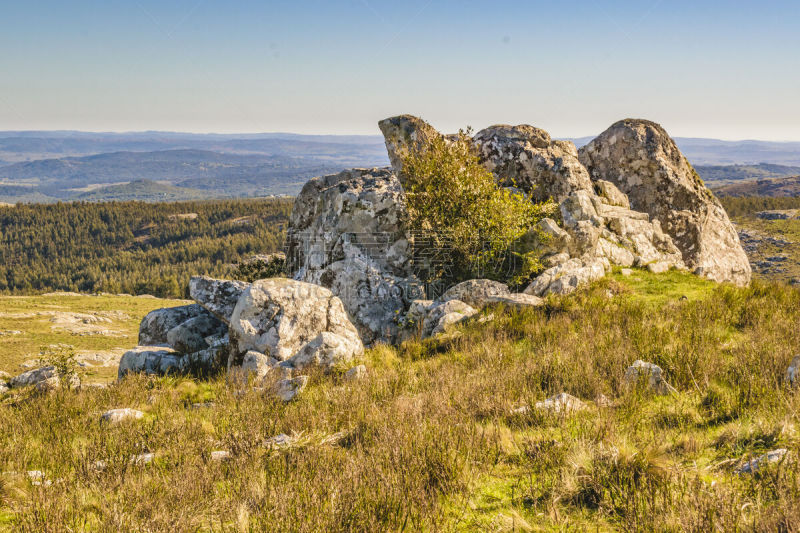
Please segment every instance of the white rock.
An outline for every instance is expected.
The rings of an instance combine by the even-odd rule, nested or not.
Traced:
[[[662,369],[657,365],[640,360],[636,360],[631,366],[627,368],[624,377],[625,384],[629,386],[635,386],[640,383],[640,380],[645,380],[646,384],[650,390],[663,395],[676,392],[674,388],[665,381]]]
[[[736,474],[752,474],[764,466],[770,463],[775,463],[781,461],[788,453],[788,449],[776,449],[749,461],[736,470]]]
[[[799,356],[794,357],[787,369],[786,376],[786,380],[790,385],[794,385],[798,383],[798,378],[800,378],[800,354]]]
[[[587,405],[579,399],[566,393],[562,392],[535,404],[535,408],[558,414],[559,413],[563,413],[567,414],[584,409]]]
[[[216,451],[211,451],[211,459],[214,461],[219,461],[221,462],[230,460],[232,457],[230,452],[225,450],[220,450]]]
[[[137,420],[144,417],[144,412],[129,408],[121,408],[119,409],[114,409],[107,411],[101,415],[101,420],[106,423],[111,424],[116,424],[128,420]]]
[[[362,364],[354,367],[350,369],[345,373],[344,377],[345,381],[357,381],[363,379],[367,376],[367,370],[366,366]]]
[[[305,388],[308,382],[308,376],[298,376],[291,379],[284,379],[277,382],[274,387],[273,392],[276,397],[285,402],[288,402],[296,398]]]

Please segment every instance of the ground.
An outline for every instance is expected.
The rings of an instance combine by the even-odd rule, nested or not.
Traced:
[[[786,368],[800,349],[800,290],[757,280],[750,289],[718,285],[682,273],[652,274],[636,270],[629,278],[619,272],[573,295],[549,299],[545,307],[516,313],[496,307],[444,338],[369,349],[360,362],[369,368],[366,379],[348,383],[341,368],[331,374],[312,373],[308,389],[287,405],[254,390],[215,380],[133,377],[105,389],[53,392],[11,391],[0,408],[0,519],[7,530],[50,531],[585,531],[793,531],[800,528],[800,480],[798,418],[800,395],[785,383]],[[5,313],[22,312],[24,305],[67,311],[123,311],[130,316],[130,344],[134,344],[133,326],[147,309],[165,304],[133,298],[64,297],[3,301]],[[676,392],[663,397],[624,383],[625,368],[638,358],[660,365]],[[532,408],[535,403],[562,391],[582,399],[588,407],[574,414],[552,414]],[[784,461],[751,475],[734,473],[744,460],[778,448],[790,450]],[[140,409],[145,417],[112,426],[100,424],[101,412],[122,407]],[[52,324],[39,318],[37,344],[78,341],[52,331]],[[212,451],[230,451],[228,461],[212,460]],[[288,434],[289,444],[276,445],[271,436]],[[10,361],[23,361],[26,351],[19,348]],[[2,322],[2,329],[24,328]]]
[[[755,278],[789,282],[796,279],[800,281],[800,220],[764,220],[752,215],[735,217],[733,220],[740,232],[740,236],[753,268]]]
[[[189,302],[153,298],[110,295],[94,296],[69,293],[54,293],[42,296],[0,296],[0,370],[15,375],[38,366],[38,360],[55,352],[74,352],[83,367],[85,379],[90,382],[107,382],[116,378],[118,362],[123,352],[137,344],[139,324],[146,313],[157,308],[181,305]]]

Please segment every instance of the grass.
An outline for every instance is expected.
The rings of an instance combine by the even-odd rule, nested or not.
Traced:
[[[0,296],[0,332],[22,332],[18,334],[0,335],[0,370],[15,375],[29,369],[20,365],[26,362],[38,359],[43,348],[47,349],[52,345],[65,345],[78,352],[105,351],[129,349],[137,344],[139,323],[146,313],[157,308],[181,305],[187,302],[175,300],[165,300],[153,298],[110,295],[97,296],[54,293],[42,296]],[[98,323],[95,329],[106,329],[116,332],[112,335],[93,335],[81,334],[80,330],[92,330],[79,323],[62,327],[54,321],[55,313],[67,314],[71,313],[96,314],[111,321]],[[116,378],[116,367],[87,366],[83,377],[90,382],[103,382]]]
[[[370,349],[363,358],[370,372],[366,380],[347,384],[340,374],[313,374],[308,388],[295,403],[282,404],[252,391],[239,392],[223,381],[134,377],[107,389],[45,394],[16,390],[4,397],[0,418],[0,524],[13,531],[707,531],[792,531],[800,529],[799,396],[782,382],[789,360],[800,351],[800,290],[760,281],[745,289],[714,285],[683,273],[658,275],[637,271],[628,278],[618,273],[570,296],[549,299],[545,307],[521,312],[495,312],[492,321],[461,326],[459,337]],[[624,369],[637,358],[660,364],[678,394],[660,397],[623,386]],[[511,411],[563,391],[583,399],[588,408],[569,416],[530,411],[517,415]],[[736,476],[733,469],[745,458],[783,446],[791,451],[785,462],[751,476]],[[104,409],[133,406],[146,412],[144,419],[104,428],[98,421]],[[266,439],[280,433],[296,436],[297,446],[269,447]],[[51,484],[36,485],[20,472],[42,470]],[[156,454],[153,463],[137,466],[129,458],[147,452]],[[213,450],[230,450],[230,462],[211,461]],[[91,466],[102,459],[107,465],[101,472]],[[210,407],[192,408],[197,402],[211,402]]]
[[[762,220],[753,215],[734,217],[734,221],[739,228],[755,230],[767,236],[787,241],[791,244],[778,245],[763,241],[756,253],[749,255],[752,264],[773,256],[786,256],[788,260],[775,263],[774,267],[765,272],[761,273],[758,268],[754,268],[754,278],[785,282],[795,279],[800,279],[800,220]]]

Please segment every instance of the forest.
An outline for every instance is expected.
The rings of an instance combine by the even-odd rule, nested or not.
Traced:
[[[161,297],[187,297],[189,277],[201,274],[224,277],[232,273],[237,263],[255,254],[275,252],[281,248],[292,206],[291,199],[237,199],[153,204],[141,202],[26,204],[0,208],[0,294],[28,294],[55,291],[71,291],[84,293],[149,294]]]

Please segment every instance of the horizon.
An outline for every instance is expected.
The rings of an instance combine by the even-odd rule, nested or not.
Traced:
[[[209,136],[260,136],[264,135],[273,136],[326,137],[364,137],[383,142],[383,137],[379,132],[375,134],[340,133],[327,133],[321,132],[303,133],[287,131],[232,132],[208,131],[149,130],[94,130],[64,129],[50,130],[32,129],[30,130],[0,130],[0,138],[7,134],[68,134],[72,133],[86,135],[90,134],[103,135],[186,135]],[[711,137],[683,136],[671,136],[686,141],[717,141],[729,143],[765,142],[779,144],[799,144],[800,140],[753,138],[733,138]],[[603,132],[594,134],[584,135],[552,136],[561,140],[577,140],[592,139],[598,136]]]
[[[661,123],[673,137],[800,142],[800,73],[797,68],[800,40],[795,27],[800,5],[784,0],[734,6],[718,0],[703,3],[619,0],[602,4],[581,0],[565,4],[505,0],[488,7],[479,3],[421,0],[398,4],[381,0],[293,3],[240,1],[232,3],[190,0],[101,4],[82,0],[65,4],[48,0],[33,5],[18,3],[5,7],[0,27],[0,69],[6,74],[0,85],[0,121],[6,130],[113,132],[147,131],[230,134],[249,132],[289,132],[318,135],[377,135],[377,119],[406,111],[422,117],[442,131],[499,123],[532,123],[559,138],[583,137],[602,130],[621,118],[634,115]]]

